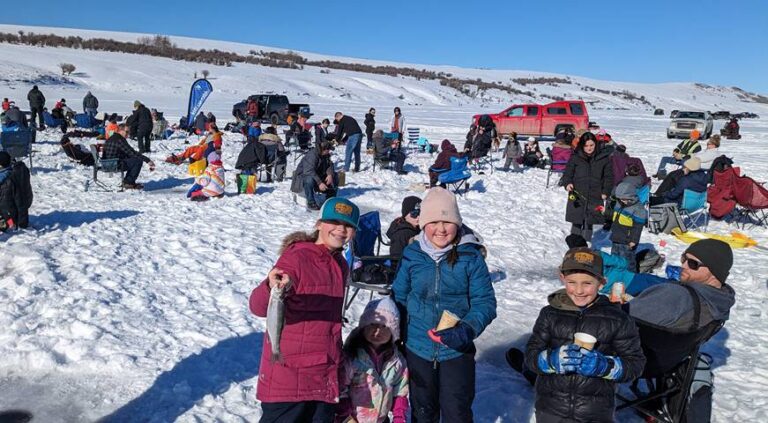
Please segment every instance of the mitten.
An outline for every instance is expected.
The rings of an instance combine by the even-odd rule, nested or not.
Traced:
[[[431,328],[428,332],[429,337],[434,341],[442,344],[450,348],[460,352],[468,352],[471,348],[473,340],[475,336],[474,330],[467,324],[460,321],[456,326],[439,331],[435,331]]]
[[[578,367],[577,371],[580,375],[588,377],[601,377],[607,379],[614,380],[620,378],[623,373],[623,367],[620,358],[611,356],[607,356],[599,352],[582,349],[582,358],[581,363]]]
[[[559,347],[553,350],[544,350],[538,355],[537,365],[540,370],[545,373],[552,374],[556,373],[561,374],[575,373],[582,360],[582,353],[579,346],[574,344],[567,344]]]

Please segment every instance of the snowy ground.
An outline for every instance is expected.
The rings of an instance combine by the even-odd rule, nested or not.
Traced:
[[[260,413],[255,394],[264,321],[249,315],[247,297],[272,266],[282,237],[292,231],[310,228],[316,216],[293,203],[288,182],[260,185],[256,196],[236,196],[233,171],[227,173],[227,197],[201,204],[188,202],[183,195],[192,181],[183,168],[161,162],[168,154],[183,149],[182,140],[159,142],[153,146],[157,171],[144,170],[138,181],[146,183],[144,192],[107,193],[83,190],[91,169],[73,166],[58,148],[59,132],[52,129],[39,136],[32,180],[35,196],[30,229],[0,237],[0,407],[33,410],[39,422],[123,421],[242,422],[258,420]],[[532,169],[522,174],[503,173],[472,176],[470,193],[459,202],[464,219],[485,238],[498,301],[498,317],[478,340],[478,379],[475,411],[477,422],[533,422],[533,392],[524,379],[507,367],[502,353],[511,346],[522,346],[548,293],[557,288],[556,267],[566,248],[563,240],[570,226],[564,222],[565,195],[562,189],[544,188],[546,171]],[[768,261],[764,250],[737,250],[730,282],[738,292],[728,325],[704,349],[715,357],[716,385],[714,415],[715,422],[768,421],[768,366],[762,358],[768,353],[767,302]],[[79,60],[90,62],[92,79],[76,87],[42,87],[50,99],[66,95],[80,99],[86,90],[98,85],[100,100],[125,113],[137,94],[161,104],[170,116],[181,116],[186,87],[174,92],[162,92],[164,84],[171,84],[173,66],[189,66],[160,59],[144,60],[133,81],[160,81],[138,93],[104,81],[122,55],[105,53],[81,56]],[[427,180],[426,169],[434,158],[418,153],[407,160],[407,177],[384,171],[371,172],[370,156],[364,156],[363,172],[347,175],[348,185],[340,192],[367,210],[380,210],[385,227],[397,214],[403,197],[414,193],[409,186]],[[594,111],[590,115],[650,168],[676,143],[663,137],[668,118],[651,116],[646,110]],[[418,125],[434,143],[446,138],[462,144],[468,121],[480,107],[432,104],[420,107],[402,107],[410,125]],[[722,150],[757,180],[768,180],[764,149],[768,142],[768,119],[742,121],[743,141],[724,141]],[[359,89],[362,101],[316,95],[309,99],[318,118],[342,109],[359,118],[371,104],[384,111],[396,103],[375,88]],[[23,62],[44,61],[59,63],[70,51],[0,45],[6,53],[26,48]],[[240,136],[228,134],[224,143],[224,164],[231,170],[241,146]],[[240,94],[217,91],[210,103],[224,121],[227,106],[240,98]],[[685,246],[669,236],[643,235],[643,243],[670,242],[669,257],[679,257]],[[0,96],[24,97],[27,84],[0,85]],[[27,64],[19,65],[6,54],[0,64],[5,71],[32,72]],[[274,87],[284,84],[275,70],[257,77]],[[768,229],[747,229],[746,233],[768,246]],[[428,83],[410,82],[427,97],[441,91]],[[709,224],[711,232],[728,233],[736,228],[720,221]],[[235,75],[217,86],[236,84],[244,70],[234,69]],[[629,412],[618,416],[621,422],[641,421]],[[353,322],[365,303],[361,299],[352,307]],[[120,78],[128,78],[129,68],[121,68]],[[334,84],[332,73],[324,84]]]

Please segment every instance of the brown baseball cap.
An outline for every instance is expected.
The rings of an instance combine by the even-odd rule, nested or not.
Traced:
[[[603,278],[603,261],[601,255],[587,247],[578,247],[567,250],[559,270],[564,273],[568,271],[579,271],[588,273],[601,279]]]

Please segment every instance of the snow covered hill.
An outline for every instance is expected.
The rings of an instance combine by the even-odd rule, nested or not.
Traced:
[[[192,181],[183,168],[161,162],[164,157],[185,147],[182,139],[156,142],[151,156],[159,166],[154,173],[145,168],[138,180],[146,184],[143,192],[109,193],[83,190],[91,170],[71,164],[57,145],[61,134],[55,129],[39,134],[32,182],[35,193],[30,229],[0,236],[0,409],[31,409],[40,422],[138,421],[255,422],[261,414],[255,395],[264,321],[248,313],[247,296],[273,265],[281,239],[292,231],[310,228],[316,215],[293,203],[287,182],[260,185],[256,196],[236,196],[233,171],[227,172],[227,197],[199,205],[183,198]],[[418,126],[433,143],[446,138],[461,144],[472,114],[504,108],[509,102],[533,100],[489,93],[485,99],[471,97],[432,81],[333,70],[327,74],[316,68],[289,70],[247,65],[220,67],[126,54],[0,44],[0,96],[23,102],[32,83],[38,83],[50,102],[63,96],[78,108],[85,91],[92,90],[106,110],[127,114],[136,98],[176,119],[184,113],[192,74],[208,68],[215,91],[205,106],[226,122],[233,103],[255,92],[274,91],[312,105],[316,120],[341,110],[361,120],[368,107],[377,107],[382,130],[392,106],[401,106],[408,126]],[[548,294],[557,288],[556,268],[566,248],[563,240],[570,227],[563,221],[566,197],[561,188],[545,188],[546,171],[530,170],[518,175],[499,171],[470,178],[471,192],[459,202],[464,220],[484,237],[498,301],[498,317],[478,340],[478,370],[475,412],[478,422],[533,422],[533,392],[524,379],[507,367],[503,355],[506,348],[523,345]],[[768,141],[768,106],[741,100],[735,90],[720,87],[706,88],[690,83],[644,84],[597,81],[585,78],[517,71],[495,71],[424,66],[487,81],[546,76],[570,78],[572,84],[528,86],[537,93],[597,100],[590,115],[651,169],[675,144],[665,138],[666,116],[653,116],[647,105],[579,88],[587,86],[610,91],[630,91],[665,109],[753,111],[763,118],[742,121],[743,141],[724,141],[722,149],[750,176],[768,181],[765,146]],[[729,281],[737,291],[737,302],[724,329],[704,349],[715,358],[716,381],[714,422],[768,421],[768,366],[763,358],[768,352],[768,260],[764,249],[735,250],[735,265]],[[370,156],[364,156],[363,172],[348,175],[348,186],[340,191],[367,211],[380,209],[384,226],[398,215],[403,196],[417,194],[410,187],[428,179],[426,170],[435,158],[422,153],[409,156],[406,176],[372,169]],[[0,25],[0,32],[31,31],[133,40],[141,35]],[[242,52],[265,47],[172,37],[177,44]],[[666,239],[670,261],[674,262],[686,246],[670,236],[643,235],[642,243],[657,246]],[[224,165],[232,170],[241,145],[241,136],[227,133],[224,143]],[[746,233],[768,246],[768,229],[747,227]],[[711,222],[709,231],[726,234],[738,228],[723,222]],[[78,69],[72,76],[60,77],[58,63],[74,63]],[[354,303],[349,319],[354,323],[368,296]],[[622,423],[642,421],[628,411],[617,416]],[[597,233],[596,245],[608,246],[605,233]]]

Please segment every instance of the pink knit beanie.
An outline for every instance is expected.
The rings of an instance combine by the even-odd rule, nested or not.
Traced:
[[[459,226],[463,225],[455,195],[446,189],[440,187],[436,187],[429,190],[421,204],[421,209],[419,217],[419,225],[422,230],[427,224],[440,221],[453,223]]]

